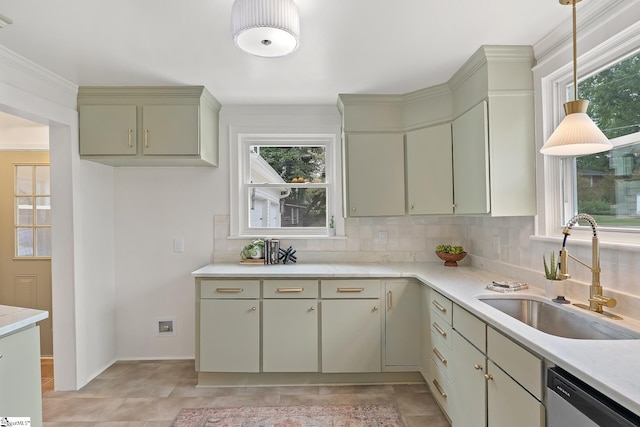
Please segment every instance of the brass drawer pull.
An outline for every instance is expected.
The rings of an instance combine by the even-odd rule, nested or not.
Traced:
[[[446,338],[447,337],[447,333],[435,322],[433,324],[434,329],[441,335]]]
[[[443,398],[447,399],[447,395],[442,388],[436,379],[435,380],[434,378],[433,383],[437,390]]]
[[[433,352],[436,356],[442,363],[442,364],[447,365],[447,359],[439,352],[437,348],[433,348]]]
[[[387,304],[388,302],[388,310],[392,310],[393,308],[393,300],[392,291],[388,291]]]
[[[278,288],[277,291],[279,293],[299,293],[304,291],[304,288]]]
[[[432,303],[437,309],[443,313],[446,313],[447,311],[447,309],[435,300],[433,300]]]
[[[244,289],[242,288],[216,288],[216,292],[221,293],[239,293],[243,292]]]
[[[337,291],[343,293],[354,293],[363,292],[364,290],[364,288],[337,288]]]
[[[493,380],[493,376],[490,374],[485,374],[484,376],[487,381],[492,380]]]
[[[483,366],[478,364],[475,364],[474,367],[475,370],[481,370],[481,371],[483,370]]]
[[[149,129],[145,129],[144,142],[144,147],[147,148],[149,147]]]
[[[132,140],[132,135],[133,131],[132,129],[128,129],[128,147],[131,148],[133,147]]]

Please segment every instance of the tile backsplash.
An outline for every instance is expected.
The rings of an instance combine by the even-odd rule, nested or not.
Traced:
[[[545,282],[543,274],[542,255],[560,250],[560,240],[531,238],[534,234],[534,217],[493,218],[488,216],[468,217],[444,216],[408,216],[404,217],[351,218],[345,220],[345,236],[333,238],[299,239],[281,239],[281,246],[296,248],[299,262],[440,262],[434,251],[438,244],[463,245],[469,254],[460,264],[471,265],[506,276],[527,282],[530,286],[543,287]],[[601,244],[601,282],[606,294],[618,298],[618,312],[640,319],[640,248],[624,248]],[[229,215],[215,216],[214,262],[239,262],[241,249],[249,240],[229,238]],[[565,282],[567,297],[584,301],[588,298],[591,273],[588,269],[573,262],[570,269],[572,279]],[[572,242],[571,253],[587,263],[591,260],[591,246]]]

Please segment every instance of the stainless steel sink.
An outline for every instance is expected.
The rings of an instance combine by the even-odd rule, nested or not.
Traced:
[[[481,301],[536,329],[549,334],[566,338],[596,340],[640,339],[640,333],[624,327],[610,324],[589,313],[582,313],[561,307],[555,303],[526,298],[480,298]]]

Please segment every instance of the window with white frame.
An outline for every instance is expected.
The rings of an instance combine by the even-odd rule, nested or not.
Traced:
[[[563,159],[564,180],[563,195],[564,215],[563,219],[565,223],[578,212],[589,214],[594,217],[601,228],[613,231],[640,231],[640,83],[640,54],[635,52],[578,82],[578,98],[590,100],[588,114],[608,138],[612,141],[614,148],[606,152]],[[573,94],[573,88],[571,84],[567,89],[568,94]]]
[[[239,208],[239,236],[318,236],[327,235],[327,226],[332,210],[334,159],[335,135],[255,135],[239,134],[239,172],[241,192],[238,202]]]
[[[22,258],[51,257],[51,206],[50,183],[50,170],[49,165],[40,164],[15,165],[14,221],[15,235],[15,257]]]

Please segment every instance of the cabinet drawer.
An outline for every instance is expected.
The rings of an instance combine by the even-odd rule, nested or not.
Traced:
[[[483,353],[486,353],[486,324],[481,320],[459,306],[454,304],[453,307],[453,329],[457,330],[457,331]]]
[[[450,413],[453,405],[451,401],[453,394],[452,392],[453,388],[452,384],[449,380],[438,367],[432,359],[431,369],[432,371],[432,378],[429,387],[433,395],[447,416],[451,417]]]
[[[341,298],[347,298],[351,299],[358,298],[380,298],[380,280],[321,280],[321,297],[326,299]]]
[[[260,284],[259,280],[201,280],[200,285],[201,283],[200,299],[256,299],[260,297]]]
[[[432,291],[430,295],[430,306],[433,313],[440,317],[444,320],[450,325],[452,324],[452,303],[449,299],[434,291]]]
[[[431,358],[434,362],[446,376],[450,379],[452,378],[452,370],[451,365],[452,357],[452,352],[451,348],[444,344],[444,343],[432,330],[431,335]]]
[[[263,280],[263,297],[266,299],[278,298],[276,299],[296,298],[300,299],[305,298],[318,298],[318,280],[289,280],[284,279],[280,280]]]
[[[542,400],[543,383],[542,378],[543,371],[542,360],[508,338],[498,332],[492,328],[488,328],[487,333],[487,339],[488,357],[493,361],[539,400]]]
[[[452,327],[448,324],[444,322],[441,318],[434,314],[435,312],[433,309],[431,312],[431,330],[437,338],[438,338],[447,346],[451,349],[452,343]]]

